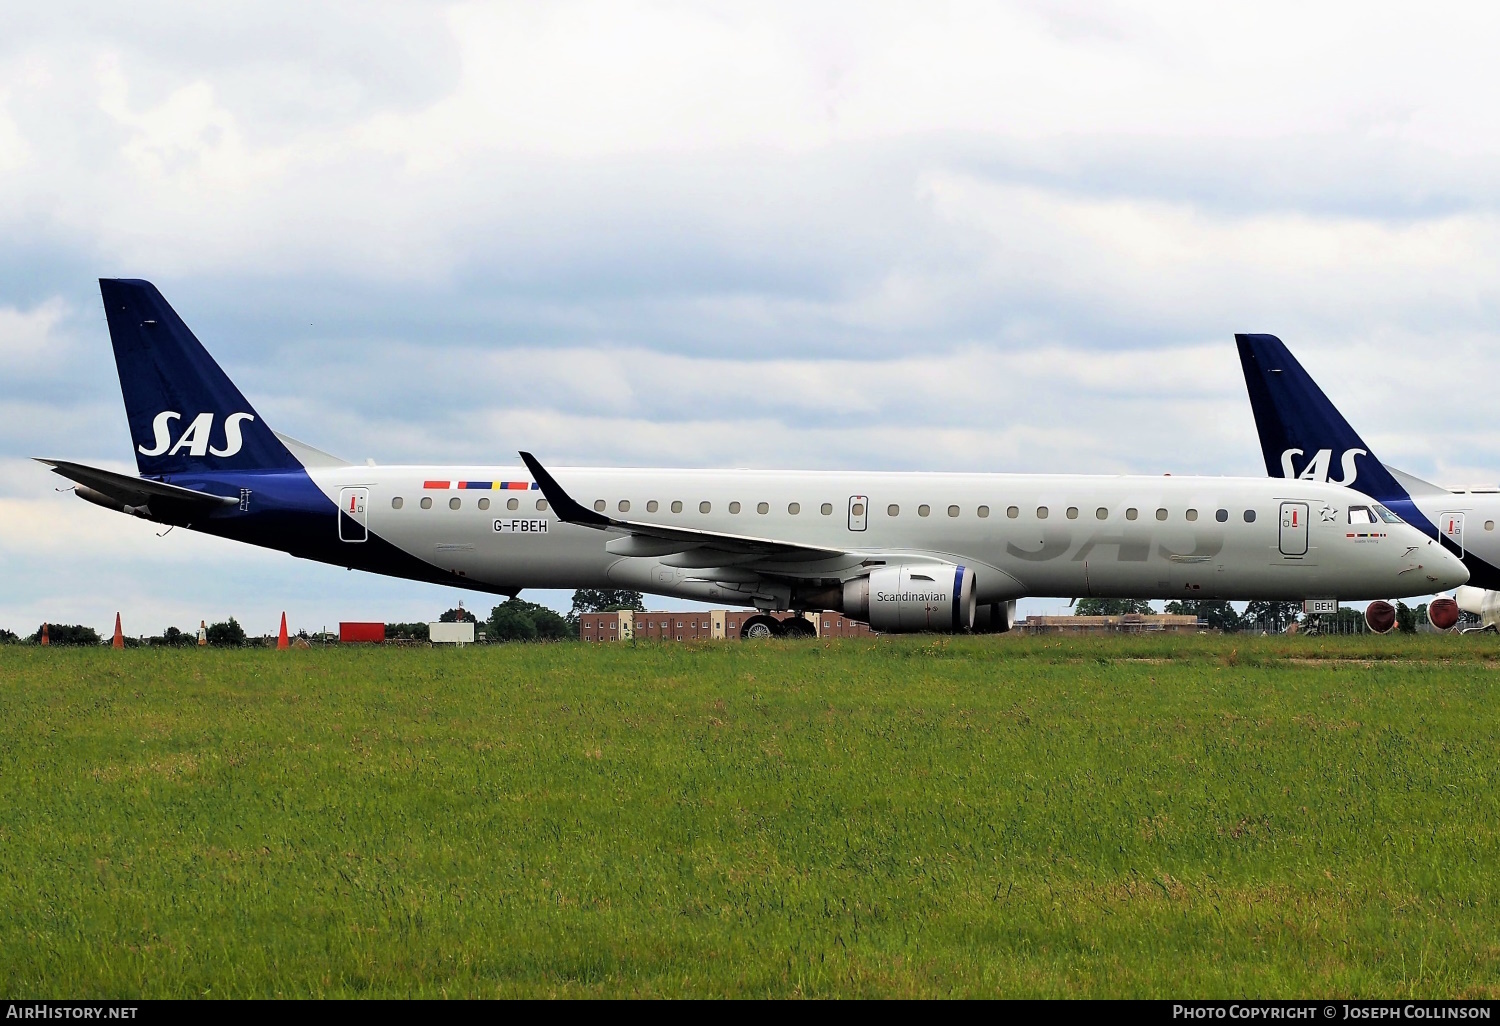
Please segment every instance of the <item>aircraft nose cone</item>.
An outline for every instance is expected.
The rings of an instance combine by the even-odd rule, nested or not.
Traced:
[[[1469,578],[1469,571],[1460,558],[1443,548],[1440,543],[1431,539],[1425,539],[1425,544],[1413,555],[1421,565],[1419,572],[1431,586],[1433,591],[1443,591],[1466,584]]]

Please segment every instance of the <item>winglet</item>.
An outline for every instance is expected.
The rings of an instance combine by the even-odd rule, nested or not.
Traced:
[[[558,517],[563,522],[600,529],[615,526],[615,521],[578,503],[567,494],[551,475],[532,454],[521,450],[519,454],[538,484],[540,489]]]

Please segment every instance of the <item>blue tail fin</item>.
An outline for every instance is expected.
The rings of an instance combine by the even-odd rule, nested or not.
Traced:
[[[226,470],[289,469],[301,467],[153,285],[143,280],[100,279],[100,286],[139,470],[143,476]]]
[[[1348,485],[1388,505],[1409,498],[1407,491],[1399,484],[1278,338],[1268,334],[1236,334],[1235,338],[1269,476],[1321,480]]]

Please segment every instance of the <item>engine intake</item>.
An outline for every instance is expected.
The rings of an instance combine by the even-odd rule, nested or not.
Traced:
[[[1397,613],[1395,608],[1391,603],[1381,600],[1376,600],[1368,604],[1365,613],[1365,621],[1371,631],[1378,634],[1383,634],[1389,632],[1397,625]]]
[[[1447,631],[1456,626],[1461,617],[1461,611],[1458,604],[1453,598],[1440,597],[1433,600],[1428,604],[1427,613],[1430,624],[1439,631]]]
[[[890,633],[930,632],[953,633],[972,630],[975,618],[975,575],[969,568],[948,563],[902,564],[876,569],[867,576],[845,582],[842,591],[842,609],[846,615],[866,621],[875,630]]]

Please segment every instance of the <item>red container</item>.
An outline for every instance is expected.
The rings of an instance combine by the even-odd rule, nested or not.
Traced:
[[[385,639],[385,626],[383,622],[372,623],[364,622],[339,622],[339,639],[341,643],[382,643]]]

